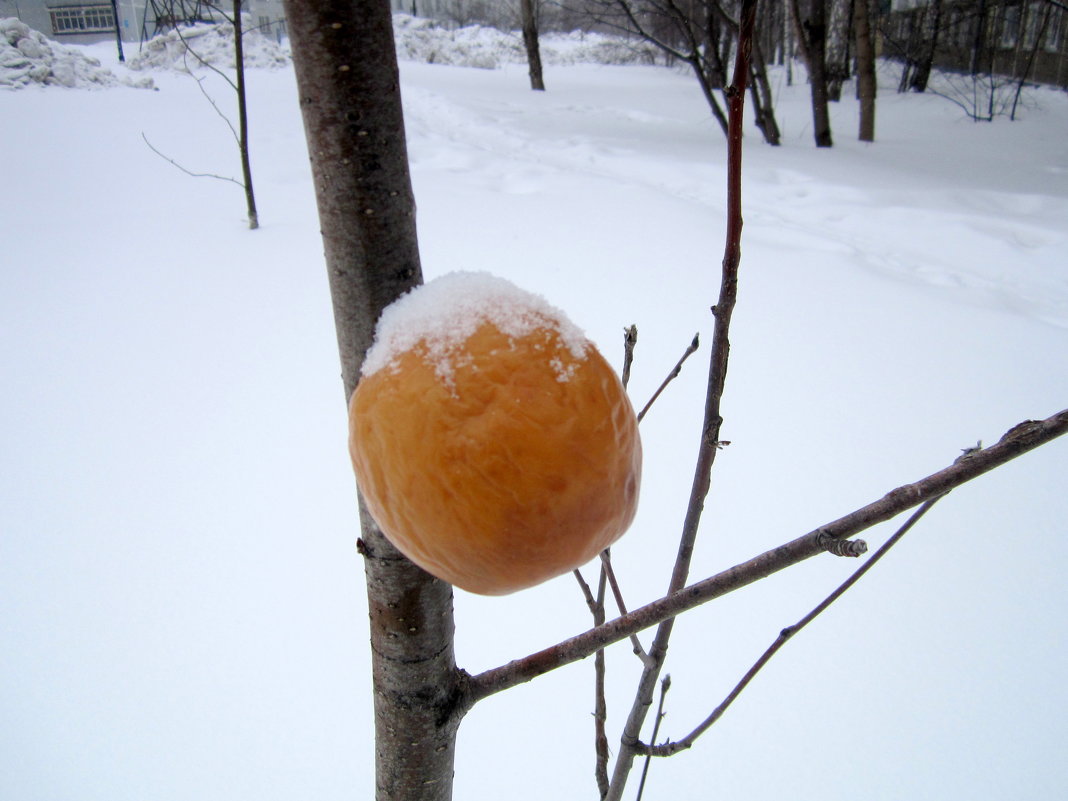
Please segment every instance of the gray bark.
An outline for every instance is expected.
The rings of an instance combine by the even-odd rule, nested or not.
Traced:
[[[859,141],[874,142],[875,130],[875,100],[877,87],[874,54],[871,36],[869,13],[869,0],[856,0],[855,15],[855,26],[857,65],[857,87],[859,102]]]
[[[236,76],[235,86],[238,103],[238,139],[249,228],[253,230],[259,227],[258,214],[253,187],[250,161],[247,106],[243,57],[242,0],[233,0],[233,18]]]
[[[829,100],[839,102],[841,95],[842,85],[850,76],[850,55],[849,50],[853,0],[830,0],[827,18],[826,51],[826,70]]]
[[[415,209],[408,165],[389,0],[325,0],[314,3],[286,0],[285,5],[333,302],[345,397],[351,397],[381,309],[422,280],[415,224]],[[447,801],[451,794],[461,675],[454,663],[452,586],[430,576],[403,557],[384,537],[361,504],[361,552],[364,556],[369,608],[376,737],[376,798],[380,801]]]
[[[532,90],[541,91],[545,90],[542,65],[540,54],[539,37],[535,5],[536,0],[521,0],[522,33],[528,61],[529,75]]]
[[[800,51],[808,70],[813,113],[813,130],[816,147],[831,147],[833,143],[829,118],[827,77],[826,72],[826,38],[827,34],[826,15],[826,0],[806,0],[803,11],[798,0],[790,0],[790,6]]]

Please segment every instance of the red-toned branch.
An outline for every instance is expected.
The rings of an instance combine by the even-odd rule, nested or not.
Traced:
[[[715,322],[708,377],[703,425],[690,495],[676,559],[668,589],[669,594],[681,590],[687,582],[695,542],[711,480],[711,470],[718,451],[722,421],[720,406],[725,384],[729,352],[729,328],[737,294],[737,278],[741,252],[741,157],[744,102],[757,0],[742,0],[737,53],[732,85],[727,89],[728,113],[727,227],[719,297],[714,310]],[[661,621],[649,650],[631,709],[625,722],[607,801],[619,801],[632,768],[640,735],[666,655],[674,620],[668,617]]]

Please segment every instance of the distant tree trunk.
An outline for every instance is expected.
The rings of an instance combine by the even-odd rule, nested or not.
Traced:
[[[692,39],[695,46],[694,51],[703,53],[704,71],[709,77],[709,82],[714,88],[722,90],[727,84],[727,69],[724,53],[729,54],[732,38],[731,31],[724,31],[724,27],[721,23],[720,15],[707,8],[699,7],[692,9],[686,23],[693,32]],[[696,45],[703,35],[703,46]],[[701,11],[704,15],[702,22]]]
[[[826,52],[825,56],[828,99],[833,102],[840,101],[843,83],[850,78],[850,43],[851,21],[853,0],[830,0],[830,13],[827,21]]]
[[[774,112],[774,99],[767,73],[763,50],[758,42],[754,41],[750,69],[751,76],[750,91],[754,109],[755,123],[762,133],[766,143],[778,147],[781,143],[781,133]]]
[[[857,87],[859,102],[859,141],[874,142],[875,122],[875,103],[877,87],[874,54],[871,37],[869,0],[856,0],[854,19],[856,46],[857,74]]]
[[[118,57],[119,62],[125,62],[122,40],[120,22],[120,17],[117,6],[117,0],[111,0],[111,5],[113,17],[115,24],[115,32]]]
[[[976,76],[983,71],[985,58],[988,21],[987,16],[987,8],[988,0],[978,0],[978,7],[975,15],[976,19],[975,33],[970,56],[969,71],[972,76]]]
[[[804,13],[799,4],[799,0],[790,0],[791,7],[799,48],[808,70],[813,113],[814,139],[817,147],[831,147],[833,143],[829,118],[826,67],[826,0],[806,0]]]
[[[521,0],[522,32],[528,61],[531,90],[545,91],[539,44],[539,36],[536,9],[536,0]]]
[[[925,34],[922,40],[922,51],[912,71],[909,81],[909,89],[920,94],[926,90],[932,68],[941,28],[942,0],[930,0],[923,28]]]
[[[1053,6],[1048,4],[1045,8],[1041,23],[1037,28],[1025,67],[1019,76],[1010,113],[1010,120],[1015,120],[1019,100],[1024,86],[1034,64],[1037,53],[1046,34],[1053,11]]]
[[[422,280],[416,233],[415,208],[408,166],[389,0],[284,0],[333,302],[345,397],[352,394],[379,315],[388,304]],[[461,675],[454,662],[452,586],[429,575],[404,558],[384,537],[361,503],[360,551],[364,556],[369,610],[375,717],[376,801],[448,801],[451,797]]]
[[[238,139],[249,227],[252,231],[257,229],[259,225],[251,172],[249,148],[248,123],[243,56],[243,40],[241,0],[233,0],[233,18],[236,76],[236,91],[238,103]]]

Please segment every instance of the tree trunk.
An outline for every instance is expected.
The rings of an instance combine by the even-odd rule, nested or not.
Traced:
[[[941,27],[942,0],[930,0],[923,29],[927,35],[923,39],[922,44],[923,50],[913,69],[909,82],[909,89],[916,92],[921,93],[925,91],[929,81]]]
[[[827,22],[826,47],[826,57],[825,57],[828,99],[833,102],[840,101],[843,83],[850,77],[850,56],[849,49],[853,0],[830,0],[830,11]]]
[[[536,0],[521,0],[522,33],[528,61],[531,90],[545,91],[539,43],[539,36],[535,6]]]
[[[716,121],[725,135],[728,131],[728,120],[726,115],[720,107],[715,95],[715,88],[712,83],[713,79],[705,68],[705,64],[699,55],[693,54],[688,59],[702,92]]]
[[[859,141],[874,142],[875,122],[875,101],[877,88],[874,55],[871,38],[869,11],[869,0],[856,0],[854,21],[855,27],[857,70],[857,83],[859,103]]]
[[[1017,109],[1022,90],[1031,71],[1038,51],[1044,39],[1054,10],[1052,5],[1046,5],[1041,23],[1036,31],[1026,64],[1019,77],[1016,88],[1010,114],[1010,120],[1015,122]]]
[[[969,74],[976,77],[984,68],[988,22],[987,15],[987,0],[978,0],[978,6],[975,15],[976,19],[975,34],[973,40],[969,65]]]
[[[249,227],[252,231],[259,227],[258,217],[252,181],[249,150],[248,124],[243,55],[242,4],[241,0],[233,0],[233,18],[236,77],[236,91],[238,103],[238,139]]]
[[[817,147],[831,147],[833,143],[829,118],[826,67],[826,0],[808,0],[803,14],[797,0],[790,0],[792,14],[800,50],[808,70],[813,113],[814,139]]]
[[[750,91],[754,109],[755,123],[762,133],[766,143],[773,146],[779,146],[781,142],[781,133],[774,114],[774,99],[767,73],[763,50],[759,43],[754,40],[750,70],[751,76]]]
[[[414,201],[409,174],[389,0],[324,0],[314,3],[286,0],[285,5],[334,308],[345,398],[352,394],[381,309],[422,280],[416,233]],[[453,660],[452,586],[428,575],[399,554],[380,532],[360,502],[362,533],[359,549],[364,556],[369,608],[376,737],[376,798],[380,801],[446,801],[451,795],[461,676]]]

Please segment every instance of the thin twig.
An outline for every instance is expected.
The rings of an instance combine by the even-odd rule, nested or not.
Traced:
[[[637,341],[637,326],[632,324],[624,330],[624,361],[621,376],[621,382],[625,390],[628,387],[634,355],[634,351]]]
[[[881,548],[845,581],[797,623],[782,630],[774,641],[757,660],[725,698],[707,718],[689,734],[679,740],[659,745],[639,744],[636,749],[648,757],[655,756],[669,756],[691,747],[697,738],[717,722],[758,673],[783,646],[790,639],[802,630],[850,588],[884,556],[944,495],[939,495],[927,501],[909,517],[907,521],[893,534]]]
[[[683,363],[699,348],[699,334],[696,334],[682,356],[669,374],[660,385],[649,400],[637,415],[638,422],[642,420],[653,404],[658,398],[669,384],[680,374]]]
[[[609,749],[606,727],[607,719],[606,684],[606,657],[604,649],[599,649],[595,656],[595,776],[600,799],[607,795],[609,785],[608,771]],[[603,568],[600,573],[597,598],[598,613],[594,616],[598,626],[605,622],[606,575]]]
[[[595,732],[595,778],[598,786],[599,798],[603,798],[607,792],[608,786],[607,768],[609,753],[606,730],[607,708],[605,689],[605,671],[606,667],[604,649],[596,651],[594,664],[595,680],[594,720]],[[581,589],[593,617],[595,627],[602,625],[605,621],[606,574],[602,566],[596,598],[579,570],[575,569],[573,573]]]
[[[173,165],[184,173],[193,177],[208,177],[231,182],[239,186],[244,187],[241,182],[233,178],[210,173],[198,173],[190,171],[173,159],[165,155],[151,144],[146,135],[142,132],[142,138],[150,149],[159,156]]]
[[[605,549],[600,555],[602,570],[602,576],[606,576],[614,597],[620,615],[626,615],[628,611],[611,562],[610,549]],[[630,637],[632,644],[633,653],[638,656],[642,663],[648,666],[651,661],[636,633]]]
[[[651,738],[651,742],[655,743],[659,731],[660,725],[665,715],[664,709],[666,693],[670,688],[671,683],[670,674],[666,674],[661,682],[657,713],[654,722]],[[641,801],[646,783],[651,760],[651,755],[647,754],[643,766],[635,801]]]
[[[206,60],[198,53],[190,47],[189,43],[183,35],[179,26],[175,26],[175,31],[183,46],[183,66],[188,73],[192,74],[187,62],[187,55],[190,54],[204,67],[216,73],[221,77],[236,91],[236,84],[220,69]],[[233,25],[233,20],[220,10],[220,12],[226,21]]]
[[[686,584],[700,522],[711,481],[711,472],[719,447],[722,419],[720,408],[725,384],[730,347],[729,328],[736,297],[741,250],[742,213],[741,200],[741,166],[744,99],[755,20],[756,0],[741,0],[737,53],[731,85],[726,91],[728,101],[726,218],[726,231],[719,297],[713,311],[715,320],[708,375],[702,432],[691,490],[676,559],[668,587],[668,596],[682,590]],[[659,624],[650,649],[651,662],[644,668],[622,734],[607,800],[620,801],[632,767],[642,727],[651,704],[654,688],[665,658],[675,618],[668,618]]]
[[[574,569],[573,574],[577,581],[583,594],[588,607],[595,618],[597,614],[597,603],[593,595],[591,588],[582,575],[579,569]]]
[[[828,536],[841,539],[848,538],[960,486],[965,483],[1061,436],[1068,432],[1068,408],[1042,421],[1025,421],[1008,430],[996,444],[967,454],[949,466],[916,482],[898,487],[877,500],[817,529],[615,619],[535,653],[470,677],[466,682],[464,699],[457,709],[463,710],[484,698],[528,681],[562,666],[586,658],[602,648],[716,598],[720,597],[824,552],[821,542]]]
[[[213,97],[207,91],[203,85],[203,77],[192,76],[197,85],[199,90],[203,96],[210,104],[218,116],[222,119],[229,129],[236,143],[240,146],[240,137],[238,132],[229,118],[221,109]]]

